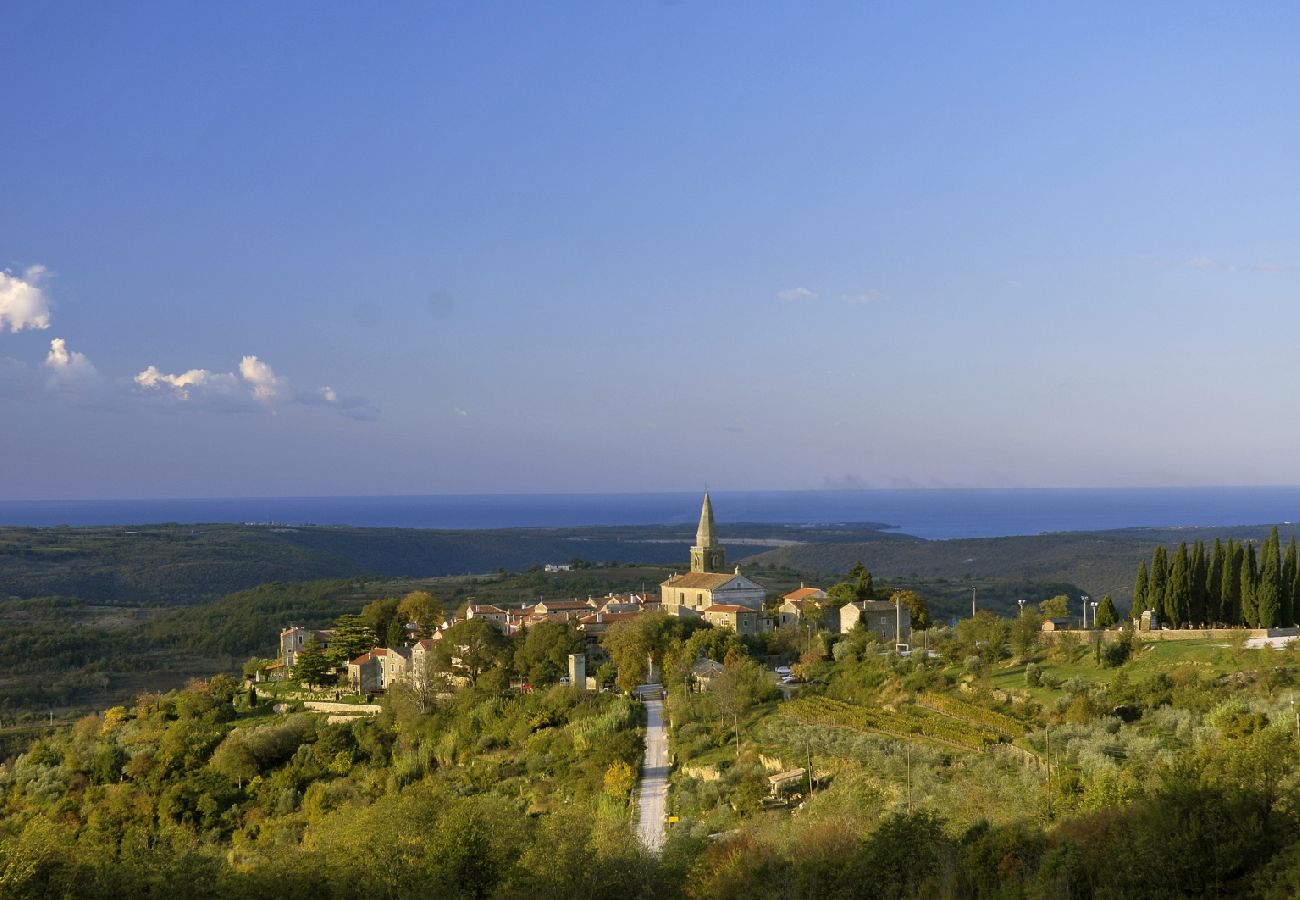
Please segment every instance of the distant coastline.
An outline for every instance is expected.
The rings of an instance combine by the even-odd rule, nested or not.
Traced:
[[[928,539],[1029,535],[1047,532],[1092,531],[1142,527],[1213,527],[1291,522],[1300,519],[1300,486],[1270,487],[947,489],[819,491],[713,491],[718,521],[823,525],[845,522],[881,522],[902,533]],[[456,529],[477,529],[688,524],[698,515],[698,492],[604,494],[478,494],[407,496],[242,498],[72,501],[0,501],[0,525],[29,527],[135,525],[159,523],[238,523]]]

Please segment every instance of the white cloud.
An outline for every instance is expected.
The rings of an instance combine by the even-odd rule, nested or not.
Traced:
[[[240,374],[251,387],[254,397],[265,404],[275,400],[281,386],[280,380],[274,373],[270,366],[255,356],[250,355],[242,358],[240,365]]]
[[[776,295],[777,299],[783,302],[809,301],[818,299],[819,294],[805,287],[794,287],[779,291]]]
[[[366,399],[358,396],[342,395],[330,386],[323,386],[315,391],[297,395],[294,400],[301,404],[311,406],[324,406],[332,409],[345,417],[360,421],[372,421],[378,418],[379,410]]]
[[[1198,256],[1187,260],[1184,264],[1185,267],[1207,271],[1212,271],[1231,272],[1236,270],[1235,266],[1221,263],[1211,258],[1202,256]]]
[[[885,295],[877,289],[872,288],[866,291],[855,294],[846,294],[842,296],[842,300],[847,303],[857,305],[863,305],[878,302],[885,299]]]
[[[454,414],[460,417],[469,417],[469,412],[463,408],[457,407],[453,407]]]
[[[46,270],[41,266],[32,266],[25,270],[21,277],[13,275],[9,270],[0,271],[0,332],[6,327],[15,333],[26,328],[44,329],[50,326],[50,311],[48,299],[38,284]]]
[[[177,374],[164,373],[152,364],[134,377],[135,384],[148,391],[160,391],[182,401],[205,402],[228,408],[241,406],[251,399],[269,406],[278,396],[283,383],[270,366],[255,356],[244,356],[241,360],[238,374],[227,372],[217,372],[196,368]]]
[[[156,366],[152,365],[134,377],[135,384],[146,389],[172,388],[174,395],[183,400],[189,400],[204,393],[233,394],[239,385],[238,379],[231,373],[213,373],[204,369],[192,369],[179,374],[169,374],[161,372]]]
[[[1207,256],[1198,256],[1186,260],[1181,263],[1179,267],[1206,271],[1227,273],[1254,272],[1272,274],[1288,273],[1295,270],[1295,266],[1287,263],[1269,262],[1246,264],[1227,263]]]
[[[64,338],[56,338],[51,341],[51,347],[44,363],[54,379],[60,382],[81,382],[96,379],[98,374],[94,366],[86,355],[69,349]]]

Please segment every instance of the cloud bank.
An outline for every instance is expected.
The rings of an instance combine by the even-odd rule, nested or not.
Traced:
[[[0,332],[7,328],[14,334],[26,328],[45,329],[50,326],[50,309],[48,299],[38,284],[46,270],[41,266],[33,266],[26,269],[21,276],[14,276],[10,270],[0,271]]]

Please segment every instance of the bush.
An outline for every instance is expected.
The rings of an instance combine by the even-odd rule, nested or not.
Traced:
[[[1025,672],[1026,686],[1033,688],[1041,686],[1043,682],[1043,676],[1040,667],[1034,663],[1029,663],[1026,667]]]

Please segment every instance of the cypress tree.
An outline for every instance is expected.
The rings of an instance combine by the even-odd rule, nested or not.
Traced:
[[[1279,621],[1281,589],[1280,541],[1277,528],[1275,526],[1263,546],[1255,599],[1258,627],[1265,628],[1275,627]]]
[[[1243,624],[1240,587],[1240,573],[1244,558],[1244,551],[1230,538],[1226,547],[1221,590],[1221,610],[1223,622],[1233,628]]]
[[[1148,604],[1149,608],[1153,609],[1162,620],[1167,620],[1164,608],[1164,599],[1167,576],[1167,552],[1165,547],[1159,545],[1154,551],[1150,576],[1147,587]]]
[[[1189,620],[1194,627],[1202,627],[1206,621],[1206,583],[1208,567],[1204,545],[1198,539],[1194,544],[1190,567],[1189,610]]]
[[[1296,569],[1298,562],[1296,540],[1294,536],[1289,541],[1283,563],[1280,589],[1281,593],[1281,603],[1279,617],[1279,625],[1286,627],[1295,624],[1295,606],[1296,600],[1295,591]]]
[[[1246,543],[1243,548],[1243,556],[1240,571],[1240,598],[1242,623],[1247,627],[1258,627],[1258,610],[1255,599],[1255,588],[1257,581],[1256,551],[1253,543]]]
[[[1175,553],[1172,569],[1167,579],[1165,593],[1165,611],[1168,621],[1179,628],[1189,623],[1189,597],[1191,582],[1190,562],[1186,542],[1180,542]]]
[[[1291,585],[1292,609],[1292,615],[1293,623],[1300,623],[1300,548],[1297,551],[1297,563],[1296,568]]]
[[[1224,622],[1222,612],[1222,574],[1224,563],[1224,549],[1221,540],[1216,537],[1213,549],[1211,553],[1206,578],[1206,619],[1210,624]]]
[[[1133,601],[1131,611],[1132,618],[1139,619],[1144,611],[1150,608],[1148,601],[1148,573],[1146,563],[1143,559],[1140,563],[1135,582]]]

